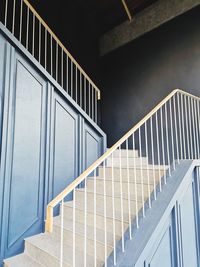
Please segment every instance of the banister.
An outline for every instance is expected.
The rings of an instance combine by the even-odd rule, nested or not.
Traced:
[[[177,93],[181,93],[199,100],[200,98],[191,94],[186,92],[179,89],[175,89],[169,94],[152,109],[145,117],[132,128],[117,142],[109,149],[98,159],[87,169],[77,178],[59,194],[49,203],[47,207],[46,226],[46,231],[48,232],[52,232],[53,214],[53,208],[57,205],[73,190],[100,165],[103,162],[121,145],[135,132],[149,119],[170,99]]]
[[[79,69],[82,73],[88,80],[93,87],[94,87],[98,94],[98,100],[100,100],[101,94],[99,89],[98,88],[91,79],[86,73],[76,60],[75,60],[71,54],[62,43],[56,35],[49,27],[46,23],[37,12],[34,8],[29,2],[28,0],[23,0],[23,1],[32,12],[35,16],[47,30],[52,36],[59,45],[67,55],[70,59]]]

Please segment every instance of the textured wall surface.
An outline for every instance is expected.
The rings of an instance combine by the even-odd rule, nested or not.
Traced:
[[[178,88],[200,95],[200,77],[199,73],[200,67],[200,6],[184,14],[136,40],[102,58],[102,70],[104,74],[103,94],[102,95],[102,127],[108,135],[108,142],[110,146],[116,141],[128,130],[145,115],[162,99],[173,89]]]
[[[123,45],[124,45],[142,35],[158,27],[164,23],[170,20],[200,4],[200,0],[159,0],[149,7],[134,16],[132,22],[127,21],[120,25],[116,27],[101,37],[100,47],[101,55],[103,55]]]

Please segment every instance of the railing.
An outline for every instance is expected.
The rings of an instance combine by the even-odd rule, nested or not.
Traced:
[[[76,102],[95,122],[97,122],[98,108],[98,101],[100,98],[100,91],[94,83],[76,61],[65,47],[32,6],[27,0],[0,0],[0,20],[6,27],[18,40],[31,54],[50,74],[61,86]]]
[[[150,112],[114,145],[55,198],[49,204],[47,208],[46,231],[53,232],[53,210],[56,205],[61,204],[61,245],[60,266],[63,266],[63,243],[64,199],[71,193],[73,193],[73,211],[71,215],[71,219],[73,224],[73,237],[71,241],[73,244],[73,266],[75,266],[75,258],[77,246],[76,241],[76,212],[77,200],[76,202],[77,191],[80,186],[84,195],[83,199],[84,219],[84,242],[82,250],[84,251],[84,266],[87,267],[87,246],[88,200],[88,181],[93,181],[93,203],[94,259],[94,266],[97,266],[97,256],[98,252],[97,243],[97,216],[99,211],[97,211],[97,204],[102,206],[98,206],[104,219],[104,256],[105,266],[107,266],[107,259],[109,255],[107,248],[108,242],[107,234],[109,230],[112,233],[113,261],[114,266],[117,261],[117,245],[116,227],[119,220],[121,225],[121,250],[125,252],[125,246],[124,233],[127,225],[130,240],[135,237],[132,234],[132,220],[134,219],[138,228],[140,224],[140,216],[145,217],[146,209],[152,207],[152,204],[157,198],[159,191],[161,192],[171,174],[175,169],[180,160],[199,158],[200,154],[199,139],[200,141],[200,98],[194,96],[178,89],[173,91]],[[97,180],[100,174],[103,182],[103,188],[101,193],[103,196],[103,202],[98,203],[97,196]],[[108,209],[107,189],[106,184],[109,177],[111,180],[111,208]],[[115,184],[116,180],[116,168],[119,174],[120,196],[117,200],[116,198]],[[120,216],[116,219],[116,201],[120,201],[121,205],[119,210]],[[139,152],[139,163],[137,158],[129,153],[131,150]],[[108,229],[107,220],[110,215],[112,218],[112,228]],[[125,213],[124,207],[125,197],[127,204],[128,217]],[[116,152],[119,158],[119,163],[114,162],[116,156]],[[111,172],[107,173],[108,160]],[[124,186],[124,181],[127,181],[126,188]],[[126,164],[124,166],[124,152]],[[145,162],[142,157],[147,157]]]

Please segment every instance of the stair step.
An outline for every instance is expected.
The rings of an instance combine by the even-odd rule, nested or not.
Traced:
[[[104,195],[100,194],[96,194],[96,211],[102,213],[104,212]],[[108,195],[106,195],[106,213],[110,218],[112,215],[113,209],[112,196]],[[94,194],[90,192],[87,192],[87,210],[93,212],[94,212]],[[81,206],[84,208],[84,199],[85,195],[84,190],[81,190],[77,192],[76,197],[76,205]],[[115,213],[117,218],[121,218],[121,198],[119,197],[115,197],[114,206],[115,204]],[[123,209],[124,219],[128,219],[129,218],[128,213],[128,199],[127,199],[123,197],[122,201],[123,203]],[[131,210],[131,214],[134,216],[136,213],[135,206],[135,202],[134,200],[130,200]],[[138,206],[142,206],[141,198],[140,200],[138,197]]]
[[[94,244],[94,229],[91,225],[87,225],[86,230],[87,228],[86,234],[87,232],[87,253],[92,256],[94,255],[94,246],[96,243],[97,254],[97,258],[103,261],[104,259],[105,246],[104,231],[100,229],[96,229],[96,241]],[[83,251],[84,251],[85,243],[85,225],[78,222],[76,222],[75,227],[75,245],[78,250]],[[63,225],[64,243],[70,246],[73,240],[73,222],[71,219],[67,219],[65,218]],[[56,216],[58,217],[54,218],[54,223],[52,237],[54,237],[60,240],[61,226],[61,216]],[[110,232],[106,231],[107,233],[107,247],[106,245],[107,251],[107,255],[108,255],[112,252],[113,248],[113,234]],[[120,240],[120,236],[115,236],[116,240]]]
[[[122,167],[128,167],[126,166],[132,167],[137,166],[135,167],[145,166],[149,164],[148,161],[148,159],[144,157],[130,158],[127,160],[127,158],[123,157],[122,157],[120,161],[120,158],[113,158],[113,160],[110,156],[106,161],[106,165],[107,167],[111,167],[113,162],[113,166],[116,167],[120,167],[120,163]]]
[[[43,267],[45,266],[41,264],[36,261],[31,257],[28,255],[24,253],[22,254],[20,254],[16,256],[9,258],[5,260],[4,261],[4,267]]]
[[[134,182],[129,182],[129,183],[123,179],[122,182],[122,191],[126,198],[128,198],[128,184],[130,189],[130,194],[133,195],[132,198],[135,199],[134,193],[135,195],[135,189],[137,190],[138,196],[141,196],[142,192],[142,184],[140,183],[136,183],[136,187]],[[112,186],[113,186],[114,190],[114,195],[119,197],[120,196],[121,188],[121,183],[118,181],[114,181],[114,186],[112,185],[112,181],[111,179],[109,180],[105,179],[106,194],[111,195],[112,195]],[[105,180],[96,178],[96,193],[101,194],[104,192],[104,181]],[[87,190],[90,191],[94,192],[94,178],[88,178],[87,183]],[[148,195],[148,185],[146,182],[145,184],[143,184],[144,193],[147,197]],[[153,190],[153,183],[151,180],[149,186],[149,191],[152,192]]]
[[[119,150],[120,149],[115,150],[113,153],[113,157],[116,158],[117,158],[121,155],[122,158],[126,158],[127,156],[127,150],[125,149],[121,149],[121,153]],[[138,150],[128,150],[128,157],[131,158],[138,157],[139,155]]]
[[[76,190],[76,201],[79,202],[84,202],[85,193],[85,189],[83,188]],[[103,193],[104,191],[100,192],[96,192],[96,201],[99,205],[103,207],[104,203],[104,195]],[[115,192],[115,206],[116,210],[121,209],[121,196],[120,192]],[[106,191],[105,197],[106,199],[107,209],[112,208],[112,194],[110,194]],[[90,190],[89,191],[87,187],[87,197],[89,202],[92,201],[90,202],[94,201],[94,190],[92,189]],[[122,198],[123,202],[128,204],[128,202],[129,196],[127,192],[127,187],[125,192],[124,190],[122,193]],[[137,201],[142,202],[142,191],[138,191],[137,197]],[[131,202],[136,201],[136,197],[133,191],[130,194],[130,200]],[[148,197],[148,190],[145,190],[144,193],[144,199],[147,199]]]
[[[76,213],[75,217],[77,222],[84,224],[85,220],[85,211],[83,205],[80,205],[80,203],[76,203]],[[71,218],[71,217],[73,213],[73,201],[69,201],[64,204],[64,218]],[[103,211],[97,211],[96,216],[96,227],[99,229],[104,229],[104,224],[105,220],[104,219],[104,215]],[[119,212],[115,215],[115,223],[116,235],[122,236],[121,235],[122,233],[121,228],[122,224],[121,219],[121,213],[120,215]],[[87,225],[94,226],[94,219],[95,215],[93,210],[88,211],[90,210],[87,209],[86,215],[87,219]],[[113,231],[113,218],[112,214],[107,214],[106,219],[107,229],[108,233]],[[128,225],[128,221],[125,217],[124,220],[124,231],[127,229]],[[139,211],[139,209],[141,205],[137,207]]]
[[[45,233],[28,238],[25,241],[25,252],[33,258],[35,259],[46,267],[58,267],[60,263],[60,251],[61,247],[60,240],[54,238],[49,234]],[[71,267],[73,264],[73,247],[64,243],[63,248],[63,267]],[[76,248],[76,256],[75,260],[76,262],[76,266],[79,267],[84,265],[84,251],[78,251]],[[94,266],[94,258],[91,256],[87,254],[87,266],[90,267]],[[104,262],[97,259],[97,266],[102,266]]]
[[[149,177],[152,184],[155,176],[156,183],[157,182],[158,182],[160,178],[161,177],[162,177],[167,169],[167,167],[160,169],[152,169],[151,165],[150,164],[148,169],[143,168],[141,172],[141,169],[139,168],[129,168],[129,173],[127,169],[128,168],[121,168],[121,170],[120,172],[120,168],[114,167],[115,168],[109,167],[105,167],[105,176],[106,180],[111,180],[113,174],[114,180],[115,181],[119,181],[120,179],[120,175],[122,176],[122,180],[127,182],[128,180],[128,172],[129,174],[129,180],[130,182],[134,182],[136,176],[137,183],[141,183],[143,177],[143,183],[148,183],[148,175],[149,173]],[[104,168],[99,166],[97,175],[98,179],[104,179]]]

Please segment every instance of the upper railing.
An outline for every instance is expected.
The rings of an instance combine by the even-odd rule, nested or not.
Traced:
[[[71,218],[73,225],[73,233],[71,243],[73,246],[73,266],[76,266],[76,249],[77,245],[75,236],[77,215],[76,210],[78,194],[77,196],[77,189],[81,187],[83,195],[84,229],[84,241],[82,249],[84,252],[84,266],[87,267],[87,225],[89,220],[91,221],[91,211],[88,219],[88,206],[93,202],[93,208],[94,222],[93,220],[94,238],[94,266],[97,265],[98,248],[96,235],[97,231],[97,213],[101,212],[104,219],[104,238],[105,266],[107,266],[107,259],[109,255],[107,248],[108,240],[107,235],[108,231],[112,231],[113,263],[115,265],[117,261],[117,241],[116,228],[120,220],[121,228],[121,250],[125,252],[125,244],[124,233],[127,224],[129,227],[129,238],[132,239],[132,220],[135,219],[136,225],[139,228],[140,221],[139,210],[142,217],[145,217],[146,209],[152,207],[152,201],[156,201],[159,190],[161,192],[169,177],[181,160],[188,159],[195,159],[200,157],[200,149],[199,145],[200,135],[200,98],[185,92],[177,89],[173,91],[127,133],[115,144],[108,150],[64,190],[48,204],[46,219],[46,232],[53,232],[53,209],[59,204],[61,204],[61,243],[60,266],[63,266],[63,236],[64,200],[71,192],[73,196],[73,204]],[[109,192],[111,199],[108,204],[108,191],[107,182],[111,181],[111,189]],[[103,185],[102,189],[97,187],[97,182],[100,174]],[[97,205],[97,199],[99,199],[99,191],[103,196],[103,201]],[[120,190],[116,192],[115,181],[119,182]],[[107,221],[108,217],[112,219],[112,230],[110,225],[108,226]],[[93,183],[93,200],[91,200],[91,180]],[[136,149],[139,154],[139,158],[134,157]],[[116,161],[116,154],[119,158],[119,162]],[[110,166],[110,172],[105,167]],[[116,214],[116,207],[120,204]],[[134,153],[130,155],[132,149]]]
[[[0,20],[20,42],[34,57],[51,75],[61,86],[76,102],[95,122],[97,122],[98,108],[98,101],[100,98],[100,91],[94,83],[68,51],[59,39],[27,0],[0,0]]]

